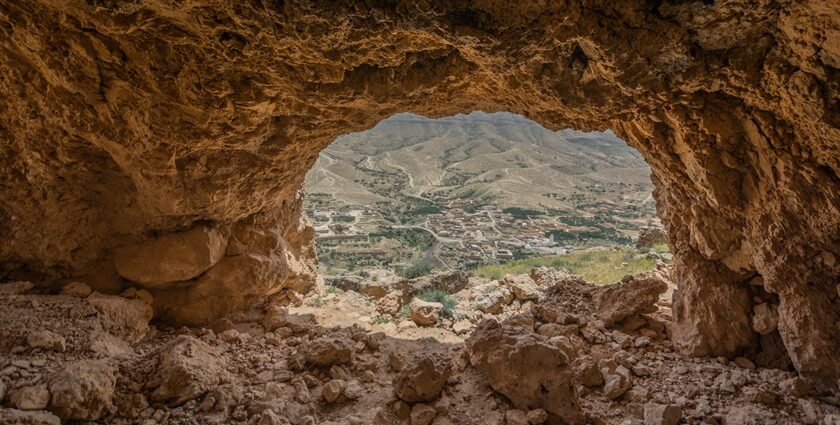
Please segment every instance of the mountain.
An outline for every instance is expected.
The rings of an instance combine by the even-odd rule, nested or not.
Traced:
[[[616,201],[620,200],[652,203],[649,170],[641,155],[608,130],[603,132],[582,132],[573,130],[551,131],[524,117],[508,113],[475,112],[436,120],[406,113],[392,116],[367,131],[343,135],[322,151],[319,160],[307,176],[305,191],[326,194],[345,204],[366,204],[379,201],[394,201],[402,196],[419,197],[440,202],[472,198],[497,205],[536,208],[574,209],[573,196]]]

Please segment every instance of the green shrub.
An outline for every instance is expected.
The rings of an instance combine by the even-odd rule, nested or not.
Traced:
[[[402,273],[403,277],[411,279],[427,275],[432,271],[432,266],[426,263],[418,263],[406,269]]]
[[[443,308],[442,312],[445,317],[452,317],[456,304],[455,300],[450,297],[452,296],[441,290],[426,290],[417,297],[425,302],[436,302],[442,304]]]

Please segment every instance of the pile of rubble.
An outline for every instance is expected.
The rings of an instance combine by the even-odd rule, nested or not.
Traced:
[[[596,287],[565,271],[541,268],[526,275],[510,276],[497,282],[457,276],[426,278],[409,287],[361,295],[353,291],[314,294],[299,301],[300,307],[270,304],[264,312],[246,312],[203,328],[171,328],[149,325],[154,301],[146,291],[129,289],[119,296],[100,295],[81,283],[69,283],[60,295],[37,294],[30,283],[0,284],[0,424],[53,424],[73,422],[120,424],[411,424],[586,424],[657,425],[696,424],[840,424],[840,398],[836,388],[820,387],[790,371],[762,368],[749,358],[688,358],[675,353],[668,338],[669,313],[667,292],[671,285],[664,270],[628,277],[614,285]],[[312,310],[331,311],[344,297],[368,306],[367,316],[380,313],[386,303],[391,323],[362,322],[327,327]],[[451,317],[444,316],[442,303],[417,300],[414,296],[429,289],[450,293],[457,302]],[[451,339],[424,337],[423,330],[451,333]],[[409,327],[420,334],[405,336]]]

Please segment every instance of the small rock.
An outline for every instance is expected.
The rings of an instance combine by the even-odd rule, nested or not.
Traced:
[[[50,394],[46,385],[42,384],[40,385],[28,386],[9,391],[9,400],[17,409],[26,411],[33,410],[42,410],[46,408],[50,400]]]
[[[429,355],[421,355],[413,364],[402,367],[393,382],[396,395],[401,399],[410,403],[431,401],[437,398],[450,375],[451,368],[448,362],[441,358]]]
[[[766,303],[761,303],[754,306],[751,320],[753,329],[760,334],[765,335],[772,333],[778,328],[778,315],[777,306]]]
[[[508,409],[505,414],[505,421],[506,425],[529,425],[529,421],[526,412],[516,409]]]
[[[548,419],[548,415],[546,411],[542,409],[535,409],[528,411],[527,416],[529,424],[534,425],[539,425],[545,423]]]
[[[634,345],[636,348],[640,348],[648,346],[651,342],[650,338],[649,338],[645,336],[640,336],[634,341]]]
[[[116,381],[115,368],[105,361],[83,360],[68,365],[50,377],[49,382],[49,390],[52,396],[50,402],[50,409],[63,420],[74,420],[91,421],[96,420],[112,409]]]
[[[752,370],[756,368],[755,364],[750,360],[746,358],[742,357],[737,357],[734,359],[734,363],[739,366],[746,369],[750,369]]]
[[[430,326],[437,323],[443,310],[443,304],[435,302],[427,302],[420,299],[416,298],[412,300],[409,306],[410,312],[410,319],[419,326]]]
[[[746,399],[752,402],[757,403],[769,405],[773,405],[777,402],[778,398],[776,394],[759,388],[744,388],[742,393]]]
[[[27,343],[32,349],[37,348],[48,351],[64,352],[66,349],[66,341],[64,337],[48,330],[42,330],[29,333],[27,337]]]
[[[803,397],[809,393],[810,387],[809,383],[804,378],[798,377],[787,379],[781,382],[779,386],[783,391],[793,396],[798,397]]]
[[[9,425],[61,425],[61,419],[51,413],[46,411],[22,411],[22,410],[7,408],[9,409],[0,408],[0,424]]]
[[[326,383],[321,389],[321,394],[324,399],[329,403],[335,402],[343,393],[347,385],[346,381],[339,379],[333,379]]]
[[[168,402],[172,405],[176,406],[199,397],[217,385],[225,373],[225,368],[223,363],[212,348],[202,341],[190,335],[181,335],[169,344],[161,354],[158,373],[161,383],[151,396],[156,401]]]
[[[322,336],[312,341],[306,346],[305,353],[306,362],[321,366],[329,366],[351,363],[354,350],[354,344],[352,340],[344,337]]]
[[[579,382],[583,385],[589,387],[594,387],[602,385],[604,382],[604,378],[602,373],[595,362],[591,358],[586,358],[576,364],[574,370]]]
[[[604,395],[610,399],[614,400],[622,396],[632,386],[631,373],[628,369],[623,366],[617,366],[615,373],[608,374],[605,379]]]
[[[470,321],[466,320],[459,320],[452,325],[452,329],[455,334],[460,335],[465,334],[471,330],[474,326]]]
[[[67,284],[62,288],[61,295],[64,295],[79,298],[85,298],[92,293],[92,289],[86,284],[81,282],[72,282]]]
[[[421,403],[416,403],[412,408],[410,413],[410,417],[411,425],[427,425],[431,424],[435,417],[437,413],[434,407]]]
[[[682,410],[680,406],[674,405],[668,405],[652,403],[649,403],[644,406],[644,415],[645,425],[676,425],[682,418]]]

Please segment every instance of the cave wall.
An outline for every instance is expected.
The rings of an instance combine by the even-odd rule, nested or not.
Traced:
[[[0,2],[0,204],[0,279],[32,279],[57,284],[80,278],[107,292],[136,284],[117,274],[114,257],[138,247],[152,249],[169,240],[185,240],[198,225],[214,229],[224,243],[194,242],[198,250],[226,247],[181,280],[153,285],[158,317],[188,323],[203,323],[287,290],[307,291],[315,279],[313,235],[300,214],[302,179],[322,149],[339,134],[366,129],[398,111],[440,116],[477,110],[518,112],[553,129],[572,127],[585,130],[612,128],[642,153],[651,166],[659,214],[668,229],[679,284],[672,337],[679,350],[697,355],[733,355],[761,350],[760,337],[750,328],[751,309],[759,301],[779,304],[779,334],[794,365],[806,375],[840,377],[840,185],[840,11],[828,1],[520,1],[251,1],[34,0]],[[183,269],[184,264],[149,264],[150,274]]]

